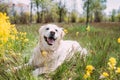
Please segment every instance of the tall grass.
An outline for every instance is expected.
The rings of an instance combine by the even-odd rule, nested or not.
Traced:
[[[107,71],[108,65],[109,64],[107,64],[110,57],[112,57],[116,58],[117,62],[117,65],[115,66],[120,66],[120,44],[116,42],[118,41],[116,40],[120,37],[119,30],[119,26],[109,27],[103,27],[91,26],[91,29],[88,33],[86,30],[84,25],[76,24],[71,25],[73,24],[65,25],[67,24],[62,24],[64,28],[68,30],[68,33],[66,34],[64,39],[69,39],[78,41],[81,45],[82,47],[86,47],[88,49],[88,53],[89,53],[86,57],[85,61],[84,58],[80,58],[78,54],[75,55],[70,61],[66,62],[60,66],[57,70],[49,74],[41,75],[37,78],[33,77],[32,74],[32,69],[30,68],[24,68],[19,71],[15,72],[5,72],[6,66],[1,66],[4,64],[0,64],[0,69],[1,67],[0,74],[0,80],[38,80],[46,80],[50,79],[55,80],[83,80],[83,77],[85,73],[85,69],[88,64],[92,65],[96,68],[95,69],[88,80],[98,80],[99,78],[99,77],[103,71]],[[21,60],[13,61],[13,64],[21,65],[25,63],[29,60],[29,58],[32,53],[33,48],[34,48],[38,41],[38,30],[40,26],[40,24],[33,24],[29,25],[17,25],[17,30],[20,31],[25,32],[28,34],[26,35],[29,40],[29,42],[25,49],[21,51],[22,55]],[[120,74],[118,74],[117,77],[118,78],[114,77],[113,80],[119,80],[120,78]],[[79,32],[78,36],[76,36],[76,32]],[[102,24],[101,26],[103,26]],[[110,76],[112,76],[111,74]]]

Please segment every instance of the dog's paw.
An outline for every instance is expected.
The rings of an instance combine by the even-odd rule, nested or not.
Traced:
[[[83,48],[81,52],[82,57],[83,56],[86,56],[88,53],[86,48]]]
[[[33,76],[37,77],[39,74],[39,69],[36,69],[32,72]]]

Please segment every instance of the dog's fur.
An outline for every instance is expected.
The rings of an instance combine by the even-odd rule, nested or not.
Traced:
[[[48,73],[55,70],[66,60],[70,60],[71,58],[74,54],[74,53],[78,52],[82,54],[87,54],[87,50],[86,49],[81,47],[78,42],[74,41],[66,40],[62,40],[64,36],[64,32],[63,29],[53,24],[49,24],[45,25],[41,27],[40,26],[39,33],[39,42],[37,46],[35,47],[32,57],[30,59],[29,64],[35,67],[36,68],[33,72],[33,75],[37,76],[44,73]],[[43,51],[47,52],[45,53],[47,54],[43,55]],[[52,36],[51,34],[52,32]]]
[[[33,71],[33,75],[36,76],[37,76],[44,73],[49,73],[55,70],[66,60],[70,60],[73,55],[78,52],[79,53],[81,53],[81,55],[85,55],[87,54],[87,50],[86,49],[81,47],[78,42],[69,40],[63,40],[64,34],[64,33],[63,29],[53,24],[46,24],[48,25],[41,26],[39,30],[39,41],[37,45],[34,49],[33,53],[28,63],[24,65],[27,66],[25,65],[30,65],[34,67],[36,69]],[[22,67],[20,66],[18,67],[14,68],[16,69],[20,69]]]

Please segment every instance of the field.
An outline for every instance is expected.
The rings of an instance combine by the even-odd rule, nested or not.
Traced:
[[[60,66],[57,70],[49,74],[41,75],[37,78],[32,76],[32,70],[30,67],[24,68],[18,71],[6,72],[5,70],[9,68],[8,65],[10,64],[6,64],[4,61],[1,65],[0,63],[0,80],[51,80],[84,80],[85,78],[86,77],[82,77],[86,74],[87,71],[85,66],[90,65],[94,67],[93,72],[92,70],[88,76],[87,80],[98,80],[104,71],[108,73],[108,76],[104,76],[105,79],[103,80],[120,80],[120,74],[118,71],[116,74],[117,67],[120,67],[120,43],[118,43],[118,39],[120,36],[120,23],[92,23],[90,26],[90,31],[86,31],[84,24],[65,24],[61,23],[60,25],[59,23],[56,25],[59,25],[66,29],[69,32],[65,35],[64,39],[66,40],[70,39],[71,40],[75,40],[79,42],[81,46],[87,48],[89,54],[85,57],[87,58],[80,58],[79,55],[76,54],[69,62],[66,62]],[[15,59],[11,65],[11,66],[15,66],[22,65],[28,61],[32,52],[33,48],[34,48],[38,41],[38,31],[39,27],[43,24],[33,24],[23,25],[18,24],[16,27],[19,33],[20,31],[28,33],[26,35],[26,36],[29,40],[27,44],[24,49],[18,51],[20,54],[21,52],[21,57],[18,58],[20,59]],[[112,56],[115,60],[116,59],[113,64],[114,69],[109,69],[111,68],[113,68],[108,65],[109,60]],[[78,33],[77,35],[75,34]]]

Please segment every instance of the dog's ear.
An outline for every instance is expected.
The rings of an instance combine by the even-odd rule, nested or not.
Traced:
[[[65,34],[64,30],[65,29],[61,28],[61,38],[63,38]]]
[[[42,32],[44,26],[42,26],[38,29],[40,30],[38,31],[41,36]]]

